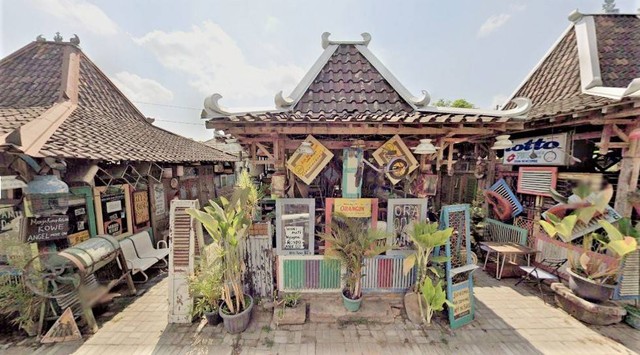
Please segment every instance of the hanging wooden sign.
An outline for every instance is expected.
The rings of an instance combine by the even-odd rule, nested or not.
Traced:
[[[140,225],[146,223],[150,220],[149,209],[149,205],[148,192],[145,190],[141,190],[133,192],[133,201],[134,219],[136,225]]]
[[[55,216],[43,217],[31,217],[27,218],[26,233],[25,242],[29,243],[51,241],[66,238],[69,228],[69,216],[65,215],[53,215]]]
[[[302,154],[296,151],[292,155],[285,165],[290,170],[304,182],[308,185],[312,183],[315,178],[330,161],[333,157],[333,153],[325,147],[317,140],[313,136],[309,135],[305,140],[305,142],[309,142],[313,151],[313,154]]]
[[[402,140],[399,135],[395,135],[373,153],[373,156],[377,163],[385,169],[387,178],[395,185],[398,182],[405,176],[417,168],[419,164],[407,146]]]

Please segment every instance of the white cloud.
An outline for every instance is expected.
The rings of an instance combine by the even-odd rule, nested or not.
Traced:
[[[190,31],[176,31],[172,32],[154,31],[146,34],[140,38],[134,38],[135,42],[151,51],[162,65],[170,69],[185,73],[190,77],[189,84],[205,96],[216,92],[220,93],[226,98],[245,102],[249,98],[259,98],[272,97],[280,90],[293,87],[305,73],[300,67],[293,65],[286,65],[268,64],[263,62],[258,65],[249,63],[238,44],[216,23],[206,20],[202,25],[192,27]]]
[[[478,37],[484,37],[488,35],[507,23],[511,16],[510,14],[502,13],[503,14],[494,15],[490,16],[481,26],[477,34]]]
[[[497,94],[492,97],[491,107],[489,108],[494,109],[498,106],[502,107],[502,105],[510,98],[506,95],[502,94]]]
[[[274,32],[278,30],[281,26],[281,21],[276,17],[272,16],[268,16],[264,27],[266,32]]]
[[[170,102],[173,98],[173,93],[168,89],[156,81],[147,78],[143,78],[135,74],[124,71],[116,74],[111,79],[118,88],[132,101],[160,103]]]
[[[118,25],[113,21],[97,6],[82,0],[34,0],[37,9],[44,11],[58,18],[71,23],[80,25],[93,33],[101,35],[110,35],[118,33]]]

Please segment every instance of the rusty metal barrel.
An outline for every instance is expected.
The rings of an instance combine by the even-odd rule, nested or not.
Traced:
[[[74,246],[61,251],[59,255],[68,259],[74,263],[83,274],[87,275],[92,274],[116,258],[120,246],[118,241],[113,237],[109,235],[98,235]]]

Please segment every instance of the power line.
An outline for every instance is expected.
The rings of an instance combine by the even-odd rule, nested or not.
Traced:
[[[199,123],[183,122],[170,120],[154,119],[154,122],[168,122],[172,123],[185,124],[194,125],[203,126],[203,124]]]
[[[184,109],[201,111],[203,109],[199,108],[196,108],[192,107],[175,105],[171,105],[155,103],[138,101],[132,101],[132,102],[141,104],[158,106],[174,108]]]

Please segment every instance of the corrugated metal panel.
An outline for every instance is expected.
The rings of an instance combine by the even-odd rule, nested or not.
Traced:
[[[615,299],[640,299],[640,250],[637,250],[625,257],[623,267],[621,273],[618,287],[615,293]]]
[[[273,253],[271,236],[252,236],[245,238],[241,251],[242,256],[246,266],[244,276],[245,285],[249,286],[248,292],[254,296],[265,297],[272,298],[274,289],[273,276]]]
[[[550,189],[555,189],[557,180],[557,167],[520,167],[519,171],[517,191],[520,193],[542,196],[551,196]]]
[[[403,272],[403,266],[404,256],[379,256],[365,259],[365,265],[363,271],[364,275],[363,282],[363,291],[368,293],[379,292],[404,292],[415,283],[415,268],[405,275]]]
[[[326,259],[320,255],[314,256],[278,256],[278,290],[288,292],[340,292],[342,289],[342,280],[341,282],[342,269],[338,260]]]
[[[507,224],[491,219],[484,219],[485,227],[485,241],[502,242],[510,242],[522,245],[527,245],[527,230],[516,226]]]
[[[503,197],[507,199],[512,207],[512,217],[514,217],[521,213],[524,209],[522,205],[504,179],[500,179],[500,180],[496,182],[493,186],[491,186],[489,190],[493,191]]]

